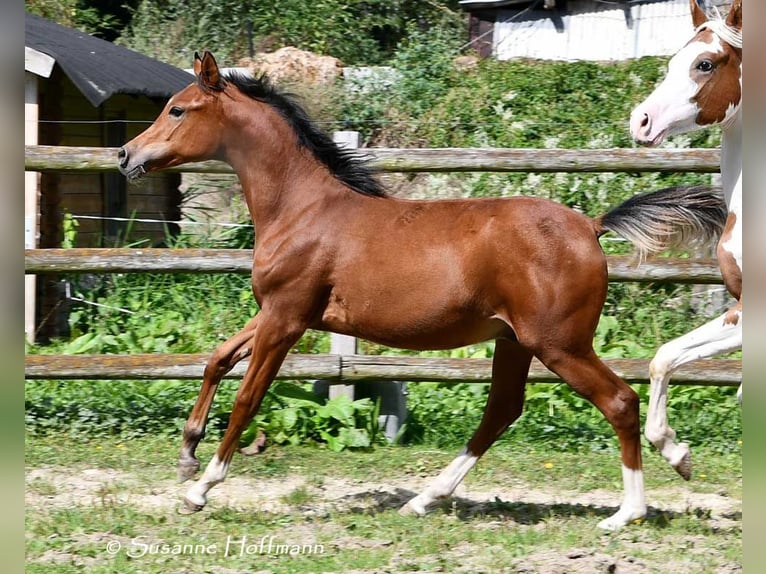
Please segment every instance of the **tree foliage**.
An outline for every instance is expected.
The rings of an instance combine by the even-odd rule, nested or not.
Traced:
[[[86,32],[109,41],[114,41],[130,21],[132,11],[138,4],[139,0],[25,0],[25,10],[68,27]]]
[[[457,2],[420,2],[413,0],[369,0],[365,1],[317,0],[310,2],[299,0],[264,0],[252,3],[244,3],[231,0],[143,0],[134,11],[132,21],[118,42],[174,65],[189,66],[189,54],[202,49],[210,49],[223,61],[233,62],[250,54],[251,44],[254,51],[271,51],[288,45],[341,59],[346,64],[373,64],[382,62],[391,56],[410,30],[437,27],[462,28],[462,17],[457,11]]]

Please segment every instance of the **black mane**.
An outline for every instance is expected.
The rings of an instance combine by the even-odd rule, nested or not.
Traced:
[[[383,197],[387,195],[383,186],[377,179],[365,159],[359,156],[354,150],[344,149],[337,145],[327,134],[317,127],[297,101],[294,95],[280,91],[268,79],[266,75],[250,77],[234,72],[230,72],[224,76],[225,81],[230,82],[245,95],[268,104],[277,109],[295,131],[299,144],[309,150],[317,160],[324,164],[337,179],[355,191],[367,196]]]

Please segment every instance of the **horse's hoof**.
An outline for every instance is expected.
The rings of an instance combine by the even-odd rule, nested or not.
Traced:
[[[398,514],[402,516],[424,516],[426,513],[424,508],[414,506],[409,502],[403,506],[399,509]]]
[[[688,450],[684,455],[682,459],[673,467],[684,480],[688,481],[691,479],[692,469],[691,453]]]
[[[259,433],[255,440],[248,446],[240,449],[240,452],[242,455],[249,456],[260,454],[266,447],[266,435],[260,430]]]
[[[182,505],[178,508],[178,513],[183,515],[187,515],[196,513],[200,511],[204,508],[204,504],[198,504],[191,501],[184,496]]]
[[[615,514],[601,521],[597,524],[598,528],[607,531],[615,532],[630,524],[639,524],[644,521],[647,511],[645,506],[631,510],[623,510],[622,508]]]
[[[200,465],[199,461],[196,461],[192,463],[183,463],[179,462],[177,468],[177,479],[180,484],[192,478],[199,469]]]

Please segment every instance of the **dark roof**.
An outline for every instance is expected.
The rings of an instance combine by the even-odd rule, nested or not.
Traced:
[[[159,61],[134,51],[31,14],[25,12],[25,46],[53,57],[64,72],[90,102],[97,107],[114,94],[144,95],[150,97],[167,98],[195,80],[193,75],[181,69]]]

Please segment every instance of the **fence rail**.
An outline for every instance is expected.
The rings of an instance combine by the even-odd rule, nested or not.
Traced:
[[[241,249],[198,249],[76,248],[72,249],[25,249],[25,273],[37,274],[70,272],[75,273],[189,273],[251,273],[253,250]],[[608,256],[609,280],[617,282],[647,282],[697,284],[722,284],[722,279],[716,259],[697,259],[667,258],[646,261],[639,264],[632,256]]]
[[[481,383],[491,382],[491,359],[482,359],[370,355],[288,354],[277,377],[282,380],[324,380],[336,383],[354,383],[364,381],[387,382],[410,381],[414,382]],[[208,354],[136,354],[129,355],[27,355],[25,362],[25,378],[30,379],[146,380],[157,379],[201,379]],[[688,364],[674,374],[671,384],[678,385],[738,386],[741,379],[741,361],[734,359],[716,360],[699,360]],[[604,362],[619,376],[629,383],[648,383],[649,359],[609,359]],[[532,363],[528,380],[535,383],[562,383],[560,379],[535,359]],[[224,377],[232,379],[240,379],[244,374],[248,361],[243,361]]]
[[[364,148],[361,154],[370,158],[371,167],[383,172],[638,172],[644,171],[713,173],[720,170],[720,150],[701,148],[683,149],[625,148],[588,149],[474,148],[434,148],[430,149],[388,148]],[[25,171],[54,172],[80,171],[103,172],[117,170],[117,148],[74,147],[30,145],[25,147]],[[166,172],[233,173],[231,167],[220,161],[205,161],[165,169]]]

